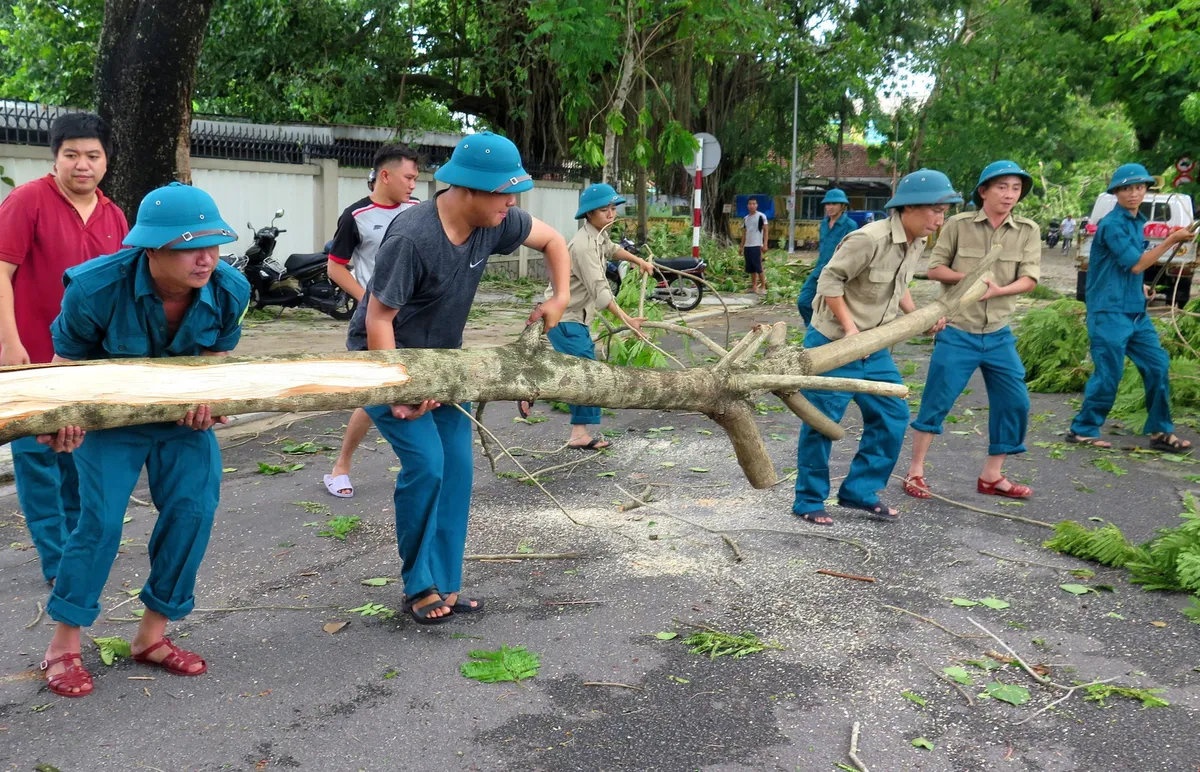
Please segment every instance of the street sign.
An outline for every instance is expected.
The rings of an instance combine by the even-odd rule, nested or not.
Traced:
[[[1191,184],[1195,179],[1189,174],[1180,173],[1174,180],[1174,187],[1180,187],[1184,185]]]
[[[1195,161],[1191,158],[1187,156],[1181,156],[1174,166],[1181,175],[1189,175],[1195,167]]]
[[[694,135],[701,147],[702,159],[702,176],[708,176],[715,171],[721,161],[721,147],[719,142],[712,134],[701,132]],[[696,164],[694,160],[684,166],[689,174],[694,174],[696,170]]]

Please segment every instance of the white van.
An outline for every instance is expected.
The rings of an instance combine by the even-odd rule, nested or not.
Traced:
[[[1144,249],[1148,249],[1161,242],[1174,230],[1189,227],[1194,220],[1193,203],[1189,195],[1177,193],[1148,192],[1139,212],[1146,217]],[[1188,302],[1197,261],[1197,252],[1194,243],[1184,243],[1169,260],[1170,252],[1160,258],[1158,265],[1145,271],[1143,275],[1145,283],[1154,285],[1169,298],[1174,294],[1175,306],[1182,307]],[[1116,195],[1104,193],[1097,198],[1082,234],[1083,240],[1079,250],[1076,297],[1080,302],[1084,300],[1089,257],[1093,238],[1099,221],[1116,207]]]

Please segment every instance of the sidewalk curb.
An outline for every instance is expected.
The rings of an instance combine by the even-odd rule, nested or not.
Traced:
[[[232,439],[258,431],[271,426],[295,420],[303,416],[319,415],[322,413],[290,413],[257,412],[232,416],[228,424],[219,424],[213,429],[221,435],[228,435],[227,439]],[[11,445],[0,446],[0,484],[7,484],[13,482],[14,476]]]

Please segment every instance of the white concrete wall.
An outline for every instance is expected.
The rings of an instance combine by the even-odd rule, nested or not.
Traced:
[[[247,227],[247,221],[257,228],[270,223],[275,211],[282,208],[286,213],[275,224],[288,231],[279,238],[277,254],[285,258],[290,254],[320,251],[335,232],[337,219],[344,208],[369,194],[366,185],[367,169],[338,168],[336,162],[327,159],[309,164],[283,164],[192,158],[193,183],[213,195],[225,220],[238,232],[239,242],[222,248],[222,252],[242,252],[250,245],[253,230]],[[519,195],[517,205],[556,228],[568,241],[578,228],[574,216],[582,184],[537,181],[533,190]],[[52,165],[48,148],[19,145],[0,145],[0,165],[17,186],[51,172]],[[494,258],[495,268],[509,270],[515,275],[545,276],[540,254],[523,248],[513,256]],[[421,173],[414,196],[429,201],[440,186],[429,173]],[[0,182],[0,201],[12,190]],[[137,212],[125,212],[131,223]]]

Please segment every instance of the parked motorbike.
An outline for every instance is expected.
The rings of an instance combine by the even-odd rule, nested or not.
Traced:
[[[330,280],[327,269],[327,254],[291,254],[283,264],[273,257],[278,236],[288,231],[275,226],[275,221],[284,215],[284,209],[278,209],[270,225],[257,230],[248,221],[247,226],[254,234],[254,241],[243,256],[222,255],[221,259],[244,273],[252,288],[251,303],[258,310],[268,306],[293,307],[307,306],[327,314],[335,319],[346,320],[352,318],[358,302]]]
[[[705,261],[692,258],[657,259],[652,257],[652,261],[656,268],[653,274],[654,285],[652,290],[647,296],[650,300],[664,302],[679,311],[688,311],[698,307],[703,296],[704,286],[695,278],[704,279]],[[626,262],[617,263],[609,261],[606,268],[606,275],[611,285],[614,296],[618,293],[623,279],[630,268],[630,264]],[[632,254],[640,256],[640,248],[636,246],[632,240],[625,238],[620,241],[621,247]],[[660,266],[674,270],[664,271],[657,269]],[[681,272],[687,275],[681,275],[673,271]]]
[[[1060,222],[1057,220],[1051,220],[1049,223],[1049,229],[1046,236],[1047,247],[1054,248],[1060,239]]]

